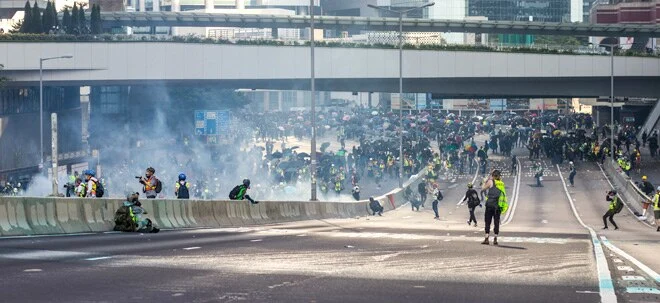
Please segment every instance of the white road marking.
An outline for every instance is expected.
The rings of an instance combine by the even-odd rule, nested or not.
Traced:
[[[580,224],[582,226],[589,231],[592,240],[592,244],[594,247],[594,252],[596,261],[599,283],[599,290],[601,301],[603,303],[614,303],[618,302],[614,289],[611,272],[609,270],[607,261],[601,243],[597,235],[593,229],[585,224],[578,213],[574,203],[569,194],[567,186],[560,169],[559,165],[557,163],[556,167],[566,195],[569,201],[573,213]]]
[[[602,243],[612,251],[631,262],[643,271],[654,280],[658,283],[660,283],[660,275],[653,270],[624,251],[620,249],[607,240],[607,237],[601,236]]]
[[[69,251],[63,251],[41,250],[37,250],[33,251],[28,251],[22,252],[1,254],[0,258],[14,259],[25,260],[42,260],[61,259],[73,257],[81,257],[88,256],[89,253]]]
[[[576,293],[585,294],[597,294],[600,292],[592,291],[576,291]]]
[[[420,289],[425,289],[426,287],[427,286],[415,285],[417,286],[413,286],[413,288]]]
[[[624,262],[620,259],[614,258],[613,261],[615,263],[622,263]]]
[[[517,157],[517,173],[514,182],[513,192],[511,196],[512,197],[509,201],[510,204],[509,207],[510,208],[503,221],[502,226],[506,225],[512,221],[515,214],[515,212],[519,195],[520,183],[521,183],[522,167],[520,160]]]
[[[31,238],[52,237],[58,237],[79,236],[90,235],[94,235],[97,233],[72,233],[70,234],[59,234],[39,235],[35,235],[15,236],[10,236],[0,237],[0,240],[7,239],[14,239]]]
[[[626,290],[627,293],[638,294],[660,294],[660,290],[656,289],[658,288],[648,287],[627,287]]]
[[[196,250],[202,248],[200,247],[186,247],[188,248],[183,248],[183,250]]]
[[[401,254],[400,252],[396,252],[398,253],[387,254],[383,255],[373,256],[371,258],[377,261],[383,261],[393,257],[395,257]]]
[[[184,296],[184,293],[176,293],[171,295],[173,296],[171,297],[175,297]]]
[[[640,276],[622,276],[622,279],[625,281],[645,281],[646,279],[644,277]]]
[[[544,224],[548,224],[548,220],[542,220],[541,223]]]
[[[634,269],[632,267],[628,266],[617,266],[617,268],[619,271],[634,272]]]
[[[102,256],[104,257],[99,257],[87,258],[84,260],[91,261],[95,261],[109,259],[113,257],[109,256]]]
[[[42,269],[25,269],[24,272],[42,272]]]
[[[264,240],[262,239],[252,239],[254,240],[250,240],[250,242],[260,242]]]
[[[403,219],[413,218],[411,217],[413,216],[407,216],[403,217]]]

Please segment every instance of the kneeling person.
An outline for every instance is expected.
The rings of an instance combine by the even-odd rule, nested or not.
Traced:
[[[229,199],[232,200],[242,200],[246,199],[250,201],[252,204],[256,204],[260,202],[253,200],[250,196],[246,194],[248,188],[249,190],[250,186],[250,180],[248,179],[243,179],[243,184],[235,186],[231,191],[229,194]]]
[[[153,226],[152,220],[146,218],[141,217],[148,213],[141,206],[141,204],[138,199],[140,193],[133,193],[127,197],[127,199],[119,209],[117,210],[114,218],[115,224],[114,231],[133,232],[138,232],[157,233],[161,230]]]

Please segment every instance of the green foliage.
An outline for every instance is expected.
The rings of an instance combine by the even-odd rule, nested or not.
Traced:
[[[31,33],[43,33],[43,27],[40,8],[39,7],[37,2],[35,2],[34,7],[33,5],[30,21],[31,19],[30,32]]]
[[[78,34],[88,34],[89,32],[89,25],[86,19],[85,12],[84,8],[81,6],[78,11],[79,16],[78,17],[78,21],[79,23],[78,27],[79,29]]]
[[[71,21],[68,29],[67,34],[78,34],[80,31],[79,10],[77,4],[78,3],[74,3],[71,13]]]
[[[72,17],[70,12],[68,8],[65,8],[63,12],[62,23],[62,28],[66,33],[70,33],[70,30],[72,22]]]
[[[578,46],[586,44],[586,38],[577,37],[573,36],[550,36],[540,35],[535,37],[535,44],[551,45],[572,46]]]
[[[101,34],[102,30],[101,17],[101,13],[100,6],[96,4],[95,3],[92,7],[91,11],[90,26],[91,34],[98,35],[96,34]]]
[[[21,33],[30,33],[31,21],[32,23],[31,16],[32,11],[29,0],[25,2],[24,11],[24,18],[21,24],[19,31]]]
[[[0,87],[3,86],[4,82],[9,81],[9,79],[3,76],[2,75],[2,70],[4,69],[4,65],[2,64],[0,64]]]

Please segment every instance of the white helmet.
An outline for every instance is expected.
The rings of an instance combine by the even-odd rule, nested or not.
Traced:
[[[657,191],[660,191],[660,186],[658,186],[657,189]]]
[[[574,165],[573,161],[569,161],[569,165]]]

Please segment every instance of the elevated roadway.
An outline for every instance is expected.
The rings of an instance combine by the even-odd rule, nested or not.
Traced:
[[[39,57],[72,55],[74,59],[49,61],[45,65],[44,80],[47,85],[70,85],[211,84],[229,88],[298,90],[309,90],[309,48],[301,46],[279,46],[154,42],[33,42],[0,42],[0,63],[5,65],[4,75],[12,80],[5,84],[10,86],[37,85],[39,78]],[[610,95],[610,57],[600,55],[567,55],[526,53],[404,50],[404,91],[409,92],[438,93],[447,96],[468,97],[472,96],[573,97],[589,97]],[[317,89],[325,91],[355,91],[398,92],[398,49],[319,47],[317,51],[316,71]],[[614,57],[615,95],[633,97],[660,97],[660,57]]]
[[[624,37],[660,37],[660,26],[656,25],[630,24],[602,24],[500,21],[466,20],[447,20],[403,18],[403,30],[409,32],[442,32],[519,34]],[[310,24],[310,17],[306,15],[268,15],[189,12],[102,12],[101,18],[105,27],[136,26],[226,27],[261,28],[308,28]],[[399,31],[399,18],[324,16],[315,16],[315,27],[323,29],[346,30],[388,31]]]

